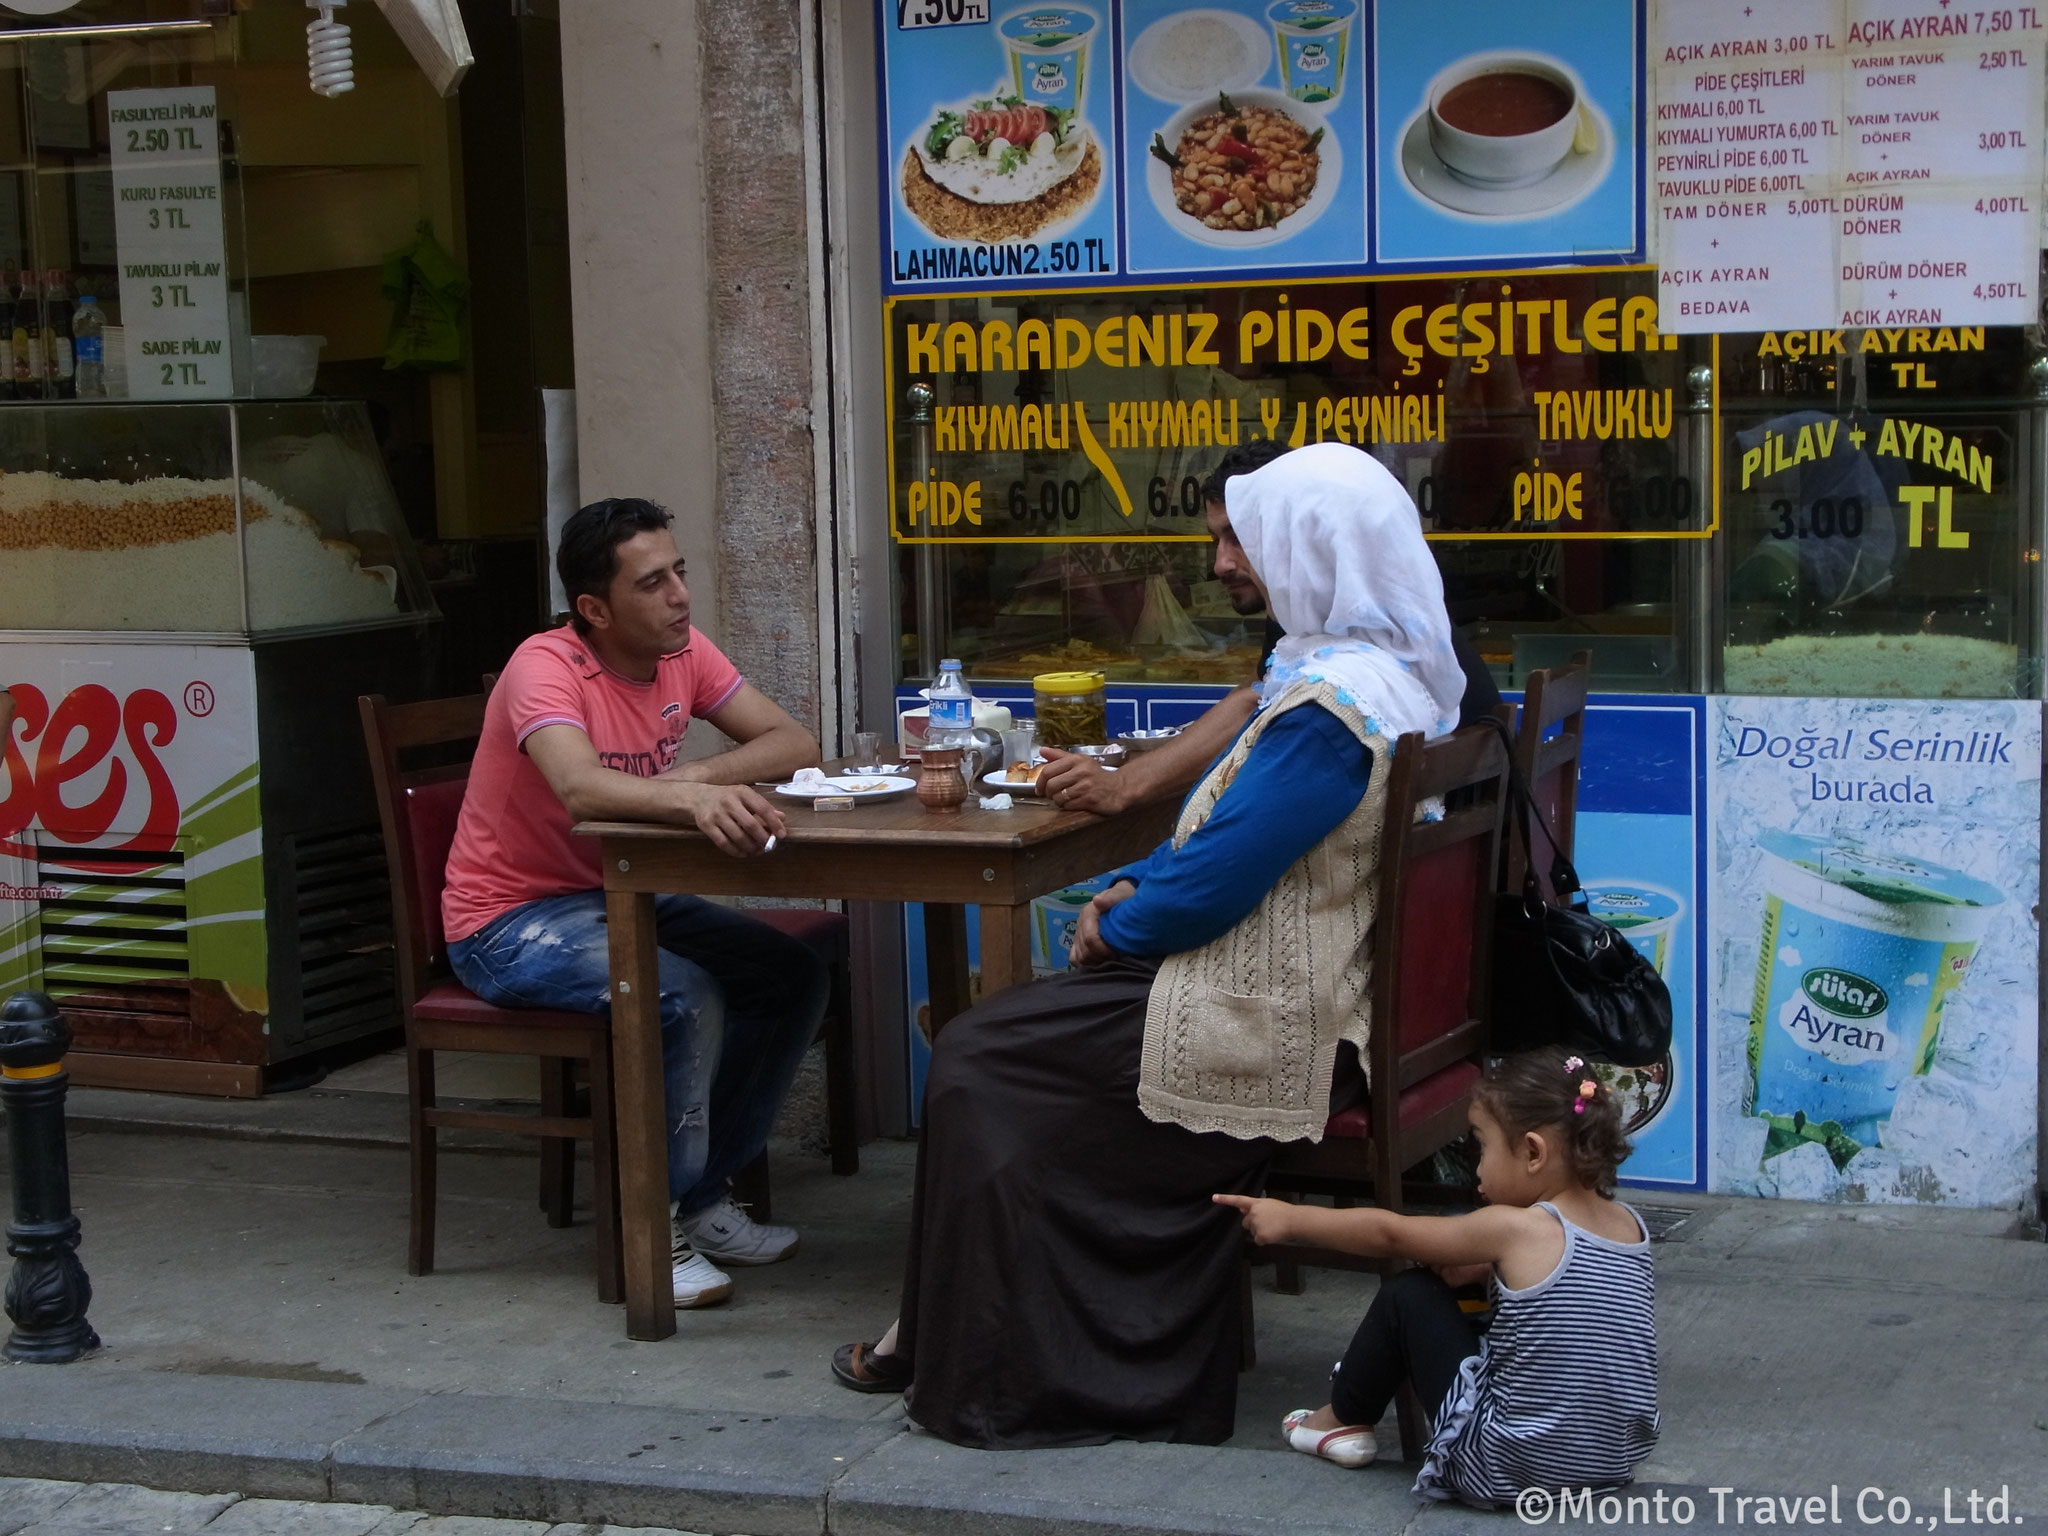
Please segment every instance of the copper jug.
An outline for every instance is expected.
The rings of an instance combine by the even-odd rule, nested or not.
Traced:
[[[917,797],[929,812],[944,814],[958,814],[967,797],[968,787],[963,770],[963,759],[967,754],[959,747],[937,748],[926,746],[921,753]]]

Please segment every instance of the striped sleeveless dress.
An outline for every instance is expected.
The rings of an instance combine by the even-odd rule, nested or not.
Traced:
[[[1566,1247],[1554,1271],[1534,1285],[1516,1291],[1494,1281],[1500,1305],[1479,1354],[1467,1359],[1438,1419],[1414,1492],[1420,1498],[1509,1505],[1524,1487],[1608,1487],[1626,1483],[1657,1442],[1660,1423],[1654,1285],[1648,1232],[1637,1213],[1624,1205],[1643,1235],[1634,1243],[1616,1243],[1569,1222],[1550,1201],[1540,1204],[1563,1225]]]

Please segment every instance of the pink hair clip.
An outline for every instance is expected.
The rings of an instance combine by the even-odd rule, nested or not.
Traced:
[[[1586,1104],[1594,1098],[1598,1090],[1598,1083],[1590,1077],[1578,1083],[1578,1095],[1574,1105],[1574,1114],[1581,1114],[1585,1112]]]

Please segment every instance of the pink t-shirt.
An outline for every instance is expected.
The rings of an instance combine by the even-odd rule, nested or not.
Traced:
[[[448,863],[441,910],[448,940],[467,938],[508,910],[534,900],[598,888],[602,883],[597,842],[574,834],[572,818],[523,747],[530,734],[546,726],[565,723],[584,731],[605,767],[643,777],[655,777],[676,762],[690,719],[710,715],[730,701],[745,681],[727,657],[695,629],[684,649],[661,658],[653,682],[635,682],[608,669],[569,625],[525,640],[513,653],[490,697]]]

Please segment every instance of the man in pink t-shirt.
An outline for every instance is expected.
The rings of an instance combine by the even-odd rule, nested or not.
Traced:
[[[696,827],[733,857],[754,856],[787,830],[781,813],[749,786],[819,762],[818,742],[784,710],[751,687],[713,643],[692,629],[683,562],[666,511],[643,500],[617,498],[580,509],[563,528],[556,565],[573,608],[572,624],[522,642],[492,691],[448,865],[442,912],[452,966],[463,984],[494,1005],[607,1013],[611,992],[598,845],[571,830],[580,819],[663,821]],[[796,1251],[796,1232],[753,1222],[730,1195],[730,1177],[757,1156],[822,1017],[830,983],[824,966],[806,947],[743,913],[685,894],[656,898],[676,1305],[702,1307],[728,1298],[733,1283],[717,1266],[773,1263]],[[691,720],[704,719],[738,744],[733,751],[685,762],[679,756]]]

